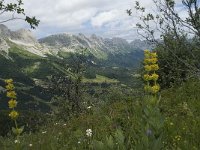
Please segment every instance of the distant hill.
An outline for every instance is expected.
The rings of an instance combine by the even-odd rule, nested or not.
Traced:
[[[49,102],[53,95],[47,90],[49,76],[57,74],[68,76],[72,74],[69,68],[74,65],[71,57],[81,50],[87,48],[87,53],[86,57],[87,65],[85,76],[85,81],[90,82],[96,81],[99,85],[103,81],[116,81],[112,83],[132,84],[135,81],[129,81],[134,73],[133,71],[138,67],[143,56],[143,48],[149,46],[142,41],[137,41],[129,43],[125,40],[120,38],[105,39],[94,35],[87,37],[83,34],[73,35],[64,33],[62,34],[53,35],[37,40],[29,30],[21,29],[17,31],[12,31],[4,25],[0,25],[0,69],[1,67],[0,76],[0,96],[3,101],[0,105],[0,109],[7,108],[7,104],[4,91],[4,84],[3,80],[7,78],[13,78],[17,89],[18,97],[20,99],[19,108],[38,110],[47,110],[51,109]],[[97,78],[95,79],[86,79],[92,76]]]

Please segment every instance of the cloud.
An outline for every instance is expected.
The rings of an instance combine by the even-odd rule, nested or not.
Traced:
[[[37,38],[40,38],[48,35],[65,32],[77,34],[78,33],[82,33],[87,35],[95,33],[101,36],[109,38],[114,37],[121,37],[125,38],[129,40],[133,39],[138,38],[137,34],[134,27],[138,20],[136,16],[138,14],[133,10],[133,16],[129,17],[126,13],[126,9],[134,8],[134,0],[72,0],[24,0],[24,6],[26,13],[30,16],[34,16],[41,21],[39,27],[33,31]],[[27,24],[22,21],[7,22],[6,24],[8,27],[14,30],[21,28],[30,28]],[[153,9],[153,4],[152,0],[140,0],[141,5],[142,5],[150,10]],[[182,11],[181,15],[185,16],[185,12]],[[17,0],[8,0],[12,2]],[[176,0],[180,3],[182,0]],[[0,16],[1,20],[3,16]]]
[[[127,18],[127,14],[126,16],[125,11],[121,11],[114,9],[114,10],[102,12],[95,16],[91,19],[91,24],[95,27],[100,27],[107,23],[114,22]]]
[[[73,0],[69,1],[63,0],[24,0],[24,7],[27,15],[34,16],[41,21],[39,26],[34,32],[38,38],[53,34],[64,32],[75,33],[75,34],[80,32],[86,34],[91,34],[96,33],[101,36],[111,37],[120,35],[122,34],[117,32],[122,32],[122,26],[125,30],[129,27],[124,27],[127,23],[127,19],[128,17],[125,11],[126,9],[131,7],[132,3],[132,0],[122,0],[124,1],[118,0]],[[29,28],[29,26],[22,21],[17,21],[15,22],[10,22],[6,23],[11,29],[15,30],[21,28]],[[111,33],[110,35],[107,33]]]

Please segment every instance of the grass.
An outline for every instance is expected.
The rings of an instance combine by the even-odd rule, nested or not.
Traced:
[[[97,58],[101,60],[107,60],[108,59],[108,55],[104,52],[96,49],[97,50],[93,50],[93,55]]]
[[[39,69],[41,63],[39,62],[35,62],[34,65],[30,66],[26,66],[28,67],[22,69],[23,72],[28,75],[33,73]]]
[[[90,79],[84,78],[83,81],[85,83],[106,83],[104,82],[109,83],[113,83],[111,84],[115,83],[119,83],[119,81],[115,79],[111,79],[107,77],[103,76],[97,74],[95,79]]]
[[[159,149],[168,150],[196,150],[200,149],[200,108],[200,82],[198,79],[189,81],[181,86],[175,87],[161,91],[161,97],[159,105],[156,104],[155,97],[148,97],[144,96],[144,93],[131,89],[125,88],[118,91],[113,87],[111,91],[92,96],[84,99],[82,103],[83,108],[83,112],[77,115],[71,114],[68,121],[58,120],[55,115],[46,116],[44,125],[40,124],[36,132],[31,130],[22,134],[16,143],[16,137],[10,132],[6,137],[0,137],[0,149],[9,150],[25,150],[29,149],[38,150],[64,150],[68,149],[73,150],[130,150],[134,149],[139,150],[161,150]],[[25,99],[19,99],[19,103],[27,103],[31,106],[35,104],[39,104],[50,109],[54,109],[49,103],[30,93],[33,87],[24,85],[20,86],[15,89],[24,91],[18,94],[25,95]],[[120,81],[97,74],[95,79],[83,79],[83,83],[106,83],[104,82],[115,84]],[[15,54],[21,53],[17,61],[21,60],[21,64],[24,65],[23,61],[30,57],[37,60],[36,56],[18,49],[16,47],[10,50]],[[69,74],[68,70],[64,70],[62,66],[60,66],[56,63],[50,63],[48,64],[39,70],[43,71],[50,66],[53,71],[57,70],[65,74]],[[29,120],[33,120],[37,123],[37,120],[43,120],[43,118],[36,118],[30,115]],[[92,129],[92,136],[90,137],[85,134],[87,129]],[[30,73],[35,71],[36,67],[33,64],[33,67],[26,71]],[[13,124],[6,124],[10,130]],[[66,115],[69,113],[64,110],[62,114]],[[33,124],[25,124],[25,128]],[[1,117],[0,121],[3,122],[5,118]],[[42,91],[33,91],[36,93]],[[39,72],[39,74],[44,73],[44,72]],[[90,104],[87,103],[89,100]]]
[[[58,56],[65,58],[69,58],[71,55],[71,53],[69,52],[59,51],[58,54]]]
[[[28,59],[26,58],[31,59],[44,59],[42,57],[27,51],[28,50],[25,50],[17,45],[13,43],[9,42],[9,45],[12,47],[9,49],[9,53],[20,55],[20,57],[25,58],[23,59]]]
[[[162,98],[161,97],[160,108],[164,119],[163,122],[163,128],[159,132],[163,135],[159,138],[157,130],[152,129],[152,133],[146,133],[148,128],[144,114],[144,99],[140,96],[136,97],[132,96],[128,96],[125,94],[117,92],[117,95],[107,96],[110,99],[109,102],[94,106],[78,116],[73,118],[66,122],[60,121],[51,121],[45,126],[41,127],[40,131],[35,133],[24,133],[20,138],[20,143],[15,143],[14,137],[6,138],[0,138],[0,147],[7,149],[18,149],[22,150],[31,149],[52,150],[57,149],[61,150],[70,149],[78,149],[76,150],[89,149],[96,150],[100,149],[104,150],[111,149],[125,149],[134,149],[138,150],[143,149],[160,149],[158,148],[152,148],[160,144],[163,150],[167,149],[176,150],[174,149],[186,150],[198,150],[200,147],[199,133],[200,133],[200,91],[199,93],[200,85],[200,81],[191,81],[180,87],[175,87],[161,92]],[[92,129],[92,137],[86,137],[86,129]],[[157,127],[160,121],[153,120]],[[158,138],[153,139],[154,136]]]

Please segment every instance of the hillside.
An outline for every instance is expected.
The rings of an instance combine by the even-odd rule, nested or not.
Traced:
[[[55,1],[51,0],[46,1],[36,0],[1,0],[0,5],[0,150],[200,150],[200,0],[143,0],[132,3],[128,0],[76,0],[72,1],[60,0]],[[28,24],[31,29],[27,30]],[[23,29],[18,29],[20,25]]]
[[[108,84],[124,84],[130,86],[136,86],[137,82],[129,82],[128,78],[132,77],[140,63],[141,59],[143,56],[142,52],[138,47],[134,48],[133,44],[126,42],[126,40],[118,38],[106,39],[93,35],[89,38],[88,38],[82,34],[76,35],[70,35],[66,34],[54,35],[38,40],[33,36],[31,32],[23,29],[16,31],[11,31],[5,26],[1,24],[0,29],[1,40],[0,45],[0,67],[2,68],[0,74],[1,81],[0,86],[4,87],[3,80],[7,78],[12,78],[15,82],[19,99],[22,99],[18,107],[21,108],[46,111],[50,110],[49,102],[53,96],[52,93],[48,92],[49,80],[50,77],[55,75],[66,76],[70,76],[73,74],[69,69],[73,67],[75,55],[87,47],[85,54],[85,67],[84,80],[87,87],[94,82],[101,84],[104,82],[108,82]],[[0,108],[6,108],[6,100],[4,103],[0,105]],[[5,99],[5,95],[0,95]]]
[[[91,53],[98,58],[107,59],[105,58],[109,56],[107,55],[125,54],[130,53],[137,50],[141,50],[146,46],[147,49],[150,46],[147,44],[143,44],[146,42],[138,40],[134,42],[129,43],[124,39],[120,38],[104,39],[101,37],[97,36],[94,34],[89,37],[87,37],[81,33],[77,35],[74,35],[65,33],[63,34],[52,35],[41,39],[39,39],[39,42],[47,47],[52,50],[62,52],[73,52],[78,49],[83,48],[87,48],[90,52]]]
[[[59,121],[51,122],[47,124],[43,121],[39,132],[28,134],[24,133],[20,139],[21,143],[18,144],[19,147],[26,149],[30,148],[30,144],[33,149],[40,149],[45,150],[52,149],[86,149],[89,147],[96,150],[102,150],[109,149],[113,150],[118,148],[126,150],[132,148],[136,148],[137,150],[144,149],[151,149],[153,146],[155,150],[164,148],[165,149],[176,149],[177,147],[182,150],[186,150],[190,149],[192,144],[192,149],[196,150],[200,147],[199,142],[200,122],[199,113],[200,115],[199,109],[200,105],[199,92],[200,87],[199,80],[192,80],[179,87],[170,88],[161,92],[162,96],[161,103],[160,101],[161,115],[157,111],[153,116],[153,118],[145,119],[145,113],[147,113],[146,106],[143,105],[144,99],[140,99],[142,93],[137,90],[129,92],[125,94],[118,89],[111,89],[106,96],[110,99],[106,102],[106,97],[101,99],[101,103],[91,106],[86,104],[86,107],[90,106],[85,113],[73,118],[68,121]],[[6,146],[7,149],[13,149],[17,145],[13,141],[13,139],[6,138],[4,139],[0,139],[0,147]],[[149,121],[149,125],[153,125],[158,128],[150,129],[144,125]],[[91,137],[86,135],[88,129],[92,129],[92,133]],[[154,104],[146,102],[151,106]],[[161,137],[157,136],[163,133]],[[158,130],[162,126],[162,130]],[[37,144],[39,140],[41,143]],[[42,123],[39,120],[38,123]],[[2,128],[6,128],[3,125]],[[32,128],[36,128],[33,125]],[[27,122],[28,120],[22,122]]]

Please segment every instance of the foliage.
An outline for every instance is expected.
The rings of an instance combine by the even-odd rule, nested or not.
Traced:
[[[130,81],[134,71],[127,67],[117,67],[113,64],[109,62],[106,66],[91,64],[91,56],[87,57],[79,53],[75,54],[60,54],[65,59],[59,59],[50,55],[48,58],[39,58],[34,55],[28,64],[26,61],[31,55],[27,52],[14,48],[20,51],[20,55],[14,52],[10,52],[14,56],[13,61],[18,62],[12,69],[16,70],[17,77],[21,72],[20,68],[32,77],[26,76],[31,82],[29,86],[19,85],[15,90],[26,91],[29,97],[21,101],[32,100],[31,107],[35,103],[42,103],[51,108],[53,115],[43,115],[37,118],[37,114],[30,112],[26,121],[25,117],[20,115],[21,119],[20,125],[27,121],[28,125],[24,129],[24,134],[19,136],[16,142],[14,135],[9,135],[8,129],[14,125],[5,118],[0,118],[2,122],[7,121],[9,128],[3,127],[7,131],[2,133],[5,137],[0,137],[0,148],[7,149],[45,149],[43,150],[66,149],[98,149],[125,149],[143,149],[148,150],[153,149],[157,150],[164,149],[181,149],[185,150],[192,149],[196,150],[200,148],[199,137],[200,130],[199,93],[199,80],[190,81],[179,87],[175,87],[164,91],[160,91],[162,97],[157,95],[160,89],[157,82],[159,76],[155,72],[161,67],[160,74],[161,78],[160,81],[164,87],[169,87],[168,82],[176,83],[179,78],[186,80],[191,73],[197,73],[198,60],[192,61],[192,55],[188,55],[188,51],[191,45],[185,36],[180,36],[185,45],[181,46],[181,40],[174,36],[174,32],[168,32],[168,34],[163,34],[164,43],[157,45],[156,53],[148,51],[145,55],[145,67],[146,74],[144,75],[147,85],[151,87],[150,93],[141,92],[141,85],[136,89],[132,89],[125,85],[115,84],[111,84],[111,82],[118,83],[117,79],[132,83],[136,81]],[[93,90],[91,87],[85,92],[83,86],[85,67],[87,64],[97,69],[95,74],[97,78],[91,80],[93,83],[85,83],[88,87],[93,84],[96,86]],[[179,69],[184,69],[184,72],[176,72],[177,76],[173,73],[168,75],[177,65]],[[161,70],[165,67],[165,62],[174,64],[172,69],[170,65],[164,70]],[[110,83],[103,83],[98,80],[109,79]],[[191,50],[198,46],[197,42],[193,42]],[[166,4],[171,8],[174,5],[172,1]],[[14,108],[17,105],[11,101],[10,106]],[[149,14],[145,21],[154,17]],[[173,59],[177,57],[181,59],[177,62]],[[174,56],[170,58],[172,48]],[[37,68],[32,66],[39,62]],[[13,87],[9,85],[10,91],[13,91]],[[33,93],[37,93],[37,97],[32,96]],[[104,77],[105,73],[111,79]],[[144,12],[144,8],[137,7]],[[10,97],[15,98],[12,92]],[[37,77],[33,83],[32,78]],[[49,73],[55,75],[50,77]],[[43,97],[46,101],[39,99]],[[191,71],[189,75],[187,71]],[[98,83],[94,83],[96,79]],[[158,68],[157,60],[159,64]]]
[[[0,56],[0,65],[1,69],[0,76],[0,86],[4,87],[3,79],[9,77],[16,81],[16,91],[20,100],[18,107],[21,110],[32,110],[37,111],[48,112],[53,109],[50,103],[51,99],[54,95],[53,90],[48,90],[49,84],[49,79],[50,75],[54,75],[64,77],[68,76],[73,76],[73,70],[70,70],[70,68],[74,68],[74,63],[78,56],[74,56],[77,54],[70,53],[66,53],[62,55],[63,59],[58,58],[54,56],[50,55],[47,57],[41,57],[37,55],[31,53],[27,51],[23,48],[9,41],[8,43],[10,47],[9,52],[9,57],[13,59],[7,59],[3,56]],[[86,54],[83,59],[84,63],[83,78],[83,86],[87,87],[86,91],[93,93],[95,92],[95,95],[99,95],[97,93],[103,94],[106,88],[108,88],[114,84],[122,84],[132,86],[137,86],[141,84],[137,80],[133,75],[136,71],[135,69],[131,69],[118,67],[106,67],[100,62],[92,56],[90,54]],[[91,80],[84,77],[87,71],[92,68],[96,74],[96,78]],[[7,106],[5,94],[1,93],[0,94],[2,101],[1,105],[0,103],[0,108],[4,110],[7,109]],[[98,63],[96,64],[92,64],[91,61]]]
[[[23,6],[23,1],[21,0],[16,0],[12,2],[10,2],[10,3],[3,0],[0,0],[0,15],[8,14],[6,15],[9,16],[9,17],[5,19],[0,21],[0,23],[3,23],[14,20],[23,20],[28,23],[31,27],[33,29],[35,29],[38,25],[40,21],[38,20],[34,17],[32,17],[26,16],[25,11],[22,6]],[[14,15],[17,14],[19,16],[25,16],[25,18],[17,17]]]
[[[93,79],[89,79],[85,78],[84,77],[83,82],[88,83],[109,83],[107,84],[112,83],[116,83],[120,82],[114,79],[107,78],[107,77],[96,74],[95,75],[97,76]]]
[[[161,76],[160,81],[162,87],[170,87],[181,83],[184,82],[190,78],[198,75],[198,71],[199,59],[198,48],[194,48],[196,47],[194,41],[193,43],[189,41],[184,37],[181,37],[181,39],[179,42],[175,39],[174,39],[172,34],[169,34],[164,36],[164,43],[157,46],[156,50],[159,56],[158,61],[160,67],[159,74]]]
[[[88,78],[89,79],[95,79],[96,77],[96,70],[95,69],[91,67],[92,68],[87,68],[86,72],[84,73],[84,77]]]
[[[104,97],[96,97],[97,101],[92,101],[88,100],[83,102],[85,109],[81,114],[74,116],[66,121],[52,122],[43,127],[40,132],[32,134],[24,134],[20,139],[20,143],[14,143],[12,139],[5,139],[0,140],[2,146],[6,149],[17,147],[21,149],[33,148],[34,149],[113,149],[190,149],[198,149],[200,146],[198,139],[198,134],[200,122],[199,121],[199,99],[198,90],[199,82],[198,80],[194,80],[177,89],[178,88],[169,89],[162,92],[162,99],[158,98],[155,94],[142,97],[143,93],[135,89],[135,94],[134,96],[133,91],[127,88],[121,89],[112,87],[108,93],[104,93]],[[156,57],[146,57],[145,61],[146,65],[150,62],[154,64],[158,61],[152,60]],[[59,108],[63,108],[60,115],[67,115],[68,109],[64,107]],[[66,85],[65,81],[60,78],[62,85],[59,90],[65,89]],[[151,79],[155,81],[159,78],[151,76]],[[187,98],[190,100],[182,102],[183,98]],[[70,106],[69,104],[65,104],[57,102],[64,106]],[[156,55],[156,53],[150,53],[149,51],[148,55]],[[149,71],[149,67],[145,67],[146,71]],[[149,77],[144,79],[150,82]],[[90,99],[93,97],[87,97]],[[191,122],[193,126],[191,127]]]
[[[112,101],[110,96],[108,96],[112,102],[94,106],[88,109],[88,111],[78,116],[73,118],[66,122],[51,122],[48,124],[43,126],[39,132],[27,134],[26,133],[20,137],[20,143],[17,145],[22,149],[78,149],[114,149],[118,148],[123,149],[148,149],[148,145],[152,149],[152,144],[157,146],[155,149],[180,149],[184,150],[191,149],[196,150],[200,148],[199,137],[200,122],[199,113],[200,115],[199,108],[199,85],[200,85],[198,80],[188,82],[179,88],[173,88],[162,91],[162,99],[160,102],[161,113],[165,116],[165,120],[162,122],[155,121],[159,120],[160,116],[157,110],[153,111],[145,110],[145,113],[151,112],[151,117],[153,115],[156,120],[152,118],[145,115],[143,111],[147,103],[149,106],[149,97],[145,100],[138,97],[132,96],[129,97],[123,94],[119,97],[113,93],[113,98],[118,97],[118,101],[114,100]],[[6,149],[15,149],[16,144],[11,136],[10,138],[0,138],[0,146]],[[153,126],[160,130],[148,130],[150,126],[146,126],[146,121],[151,122]],[[86,129],[92,129],[92,137],[86,137]],[[162,141],[156,135],[162,130]],[[164,128],[159,129],[159,127],[163,122]],[[161,143],[162,148],[157,148],[159,147],[157,143]],[[158,140],[156,143],[154,138]]]
[[[137,29],[139,34],[150,42],[154,44],[155,49],[159,55],[158,63],[161,69],[159,71],[161,78],[160,80],[161,86],[166,88],[185,81],[189,78],[199,75],[199,59],[200,61],[199,52],[199,24],[199,6],[197,0],[184,0],[180,3],[173,0],[152,0],[153,3],[154,13],[150,12],[147,8],[142,7],[138,1],[135,4],[135,8],[139,16],[140,20],[137,24]],[[184,8],[187,14],[186,18],[182,18],[178,12],[178,8]]]
[[[57,117],[57,119],[62,119],[67,120],[70,116],[71,115],[82,112],[81,103],[83,98],[82,95],[83,86],[82,81],[85,68],[84,69],[85,58],[83,52],[82,53],[78,53],[72,56],[73,63],[69,65],[72,65],[69,69],[71,73],[67,76],[63,76],[55,75],[50,77],[51,86],[50,87],[54,92],[54,97],[53,97],[51,102],[52,104],[57,106],[57,107],[56,111],[54,108],[54,112]],[[65,62],[63,62],[66,66]]]
[[[18,119],[18,122],[19,126],[25,125],[24,126],[24,132],[27,133],[33,133],[37,132],[42,128],[40,127],[44,126],[49,123],[52,118],[51,117],[51,116],[40,112],[26,111],[19,110],[20,115]],[[10,113],[7,110],[3,111],[1,109],[0,114],[0,127],[2,130],[0,132],[0,136],[5,137],[11,137],[11,129],[13,125],[14,127],[14,122],[11,120],[10,119],[8,115]]]

